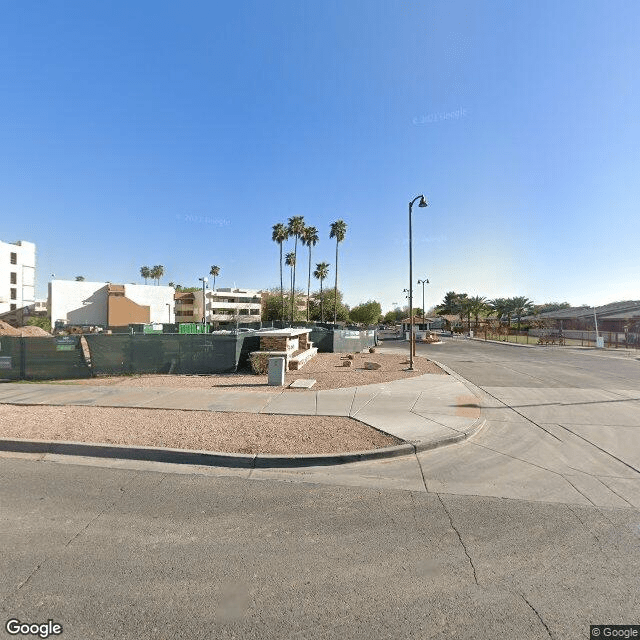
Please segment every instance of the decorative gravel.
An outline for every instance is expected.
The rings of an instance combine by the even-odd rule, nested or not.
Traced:
[[[287,385],[300,378],[317,380],[311,390],[323,390],[357,386],[386,382],[413,377],[427,373],[447,375],[442,369],[427,359],[419,356],[414,358],[414,371],[408,371],[407,355],[376,352],[374,353],[356,353],[350,367],[343,366],[347,354],[331,353],[322,353],[313,358],[300,370],[285,373],[285,392],[297,393],[299,389],[289,389]],[[118,385],[138,387],[209,388],[217,387],[237,391],[257,391],[274,390],[267,383],[267,376],[245,372],[236,374],[192,375],[149,374],[126,376],[103,376],[73,381],[79,384],[96,385]],[[381,368],[377,370],[364,370],[364,362],[372,362],[380,364]]]
[[[167,447],[171,448],[252,454],[324,454],[375,449],[395,445],[400,441],[353,419],[337,417],[293,416],[193,411],[65,406],[19,406],[0,404],[0,436],[6,438],[70,441]]]

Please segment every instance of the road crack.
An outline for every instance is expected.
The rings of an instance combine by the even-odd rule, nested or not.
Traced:
[[[451,527],[456,534],[468,560],[472,570],[474,579],[476,585],[479,585],[479,583],[475,566],[459,531],[454,525],[452,517],[443,500],[439,493],[436,494],[449,520]]]
[[[538,611],[533,606],[528,600],[523,593],[519,593],[520,596],[529,607],[535,614],[541,623],[544,627],[549,637],[553,640],[553,636],[551,633],[549,628]]]

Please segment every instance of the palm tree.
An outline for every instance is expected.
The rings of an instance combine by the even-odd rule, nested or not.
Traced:
[[[511,316],[513,309],[512,299],[508,298],[495,298],[488,303],[493,310],[495,315],[499,321],[506,315],[507,315],[508,322],[506,330],[506,334],[508,335],[510,326]]]
[[[309,260],[308,281],[307,304],[307,322],[309,322],[309,302],[310,294],[311,272],[311,252],[312,246],[315,246],[319,242],[318,229],[312,226],[309,226],[304,229],[302,236],[302,243],[307,246],[309,250]]]
[[[321,262],[316,264],[316,268],[313,273],[313,275],[315,278],[320,280],[320,300],[321,322],[325,323],[324,322],[323,303],[323,280],[327,277],[329,268],[329,264],[325,262]]]
[[[287,240],[289,236],[289,233],[287,227],[281,223],[272,226],[272,240],[278,243],[280,251],[280,272],[281,290],[282,312],[281,319],[284,323],[285,313],[283,281],[282,256],[282,248],[283,242]]]
[[[213,276],[213,290],[215,290],[215,280],[218,275],[219,275],[220,271],[220,267],[216,265],[211,266],[211,267],[209,275]]]
[[[486,302],[486,298],[479,296],[475,296],[470,298],[469,299],[469,312],[473,314],[475,318],[475,326],[477,330],[479,322],[479,315],[487,310],[488,306]]]
[[[347,225],[343,220],[340,219],[331,224],[330,238],[336,238],[336,257],[335,280],[334,303],[334,325],[337,321],[338,281],[338,248],[340,242],[344,241],[346,235]]]
[[[509,305],[506,298],[496,298],[488,301],[489,307],[493,310],[493,314],[500,320],[504,316]]]
[[[75,281],[79,281],[80,282],[85,281],[85,277],[81,275],[75,277]]]
[[[147,266],[141,266],[140,271],[141,277],[143,277],[145,281],[145,284],[147,284],[147,279],[152,277],[150,268]]]
[[[295,288],[296,263],[297,253],[297,241],[302,235],[305,228],[303,216],[294,216],[288,219],[288,229],[289,235],[295,237],[294,248],[293,277],[292,292]],[[292,323],[294,318],[294,302],[292,296],[291,317]]]
[[[290,267],[290,275],[291,293],[292,301],[291,310],[292,308],[291,322],[293,325],[294,317],[293,313],[294,305],[294,275],[295,271],[296,257],[295,252],[288,252],[285,257],[285,264]]]
[[[150,274],[151,278],[156,280],[156,284],[159,285],[160,280],[164,274],[164,269],[163,265],[156,265],[151,269]]]
[[[511,305],[511,312],[515,314],[517,318],[518,326],[518,331],[520,331],[521,317],[531,312],[533,307],[533,301],[523,296],[519,296],[510,299]]]

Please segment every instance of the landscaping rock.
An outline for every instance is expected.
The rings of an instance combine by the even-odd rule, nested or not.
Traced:
[[[375,347],[370,347],[369,349],[369,353],[375,353],[376,351]]]
[[[351,360],[347,360],[349,359],[343,361],[343,367],[351,367],[352,365],[352,364]]]
[[[381,368],[381,364],[373,362],[365,362],[364,365],[365,370],[377,370]]]

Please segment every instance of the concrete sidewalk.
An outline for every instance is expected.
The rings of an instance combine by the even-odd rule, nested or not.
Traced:
[[[422,451],[465,439],[477,431],[482,425],[479,400],[455,373],[449,375],[427,374],[414,378],[364,386],[329,390],[285,392],[279,390],[260,392],[229,391],[216,389],[185,389],[71,385],[8,383],[0,385],[0,403],[20,405],[66,405],[230,412],[243,412],[259,414],[350,417],[396,437],[408,444],[387,448],[389,456]],[[291,456],[296,459],[304,458],[309,462],[327,456]],[[6,440],[1,446],[9,446]]]

